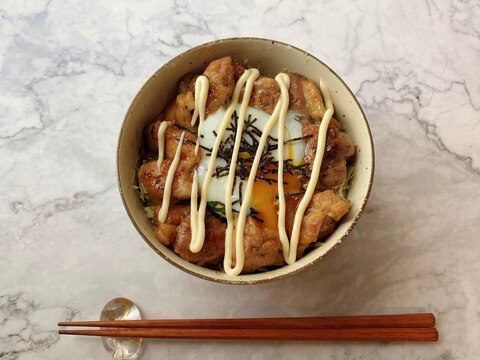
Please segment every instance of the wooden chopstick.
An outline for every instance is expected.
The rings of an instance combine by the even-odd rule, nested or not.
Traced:
[[[127,320],[105,321],[87,321],[59,322],[57,326],[98,327],[135,328],[166,328],[223,329],[286,329],[290,328],[301,329],[325,329],[348,328],[427,328],[435,326],[435,318],[433,314],[429,313],[423,313],[419,314],[379,315],[345,316],[311,317],[271,318],[249,318],[227,319],[173,319],[151,320]]]
[[[59,334],[75,335],[141,338],[234,340],[278,340],[301,341],[438,341],[438,333],[435,327],[435,316],[429,312],[421,314],[381,315],[310,317],[276,318],[205,319],[174,319],[150,320],[87,321],[59,322],[58,326],[93,327],[108,328],[96,330],[91,329],[83,330],[60,330]]]
[[[428,327],[429,328],[358,328],[314,329],[226,329],[215,328],[213,329],[174,328],[170,329],[160,328],[136,328],[122,329],[82,330],[60,330],[59,334],[96,336],[142,338],[185,339],[237,340],[272,340],[295,341],[410,341],[422,342],[438,341],[438,333],[436,329]]]

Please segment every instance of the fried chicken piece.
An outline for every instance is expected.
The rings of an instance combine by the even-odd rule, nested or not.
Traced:
[[[194,95],[192,91],[187,91],[186,93],[182,93],[178,94],[174,101],[171,102],[167,107],[165,111],[165,120],[191,130],[195,130],[195,126],[191,126],[191,120],[194,109],[195,104]]]
[[[281,93],[280,88],[278,84],[274,79],[262,76],[261,75],[254,83],[250,100],[249,105],[259,110],[263,111],[267,113],[272,114],[279,98]],[[243,99],[243,92],[241,97]]]
[[[233,94],[235,83],[236,68],[230,56],[227,56],[210,62],[205,70],[203,74],[209,79],[209,91],[206,106],[206,115],[212,114],[221,107],[225,105]]]
[[[156,204],[162,200],[165,183],[169,168],[174,158],[183,130],[175,126],[170,126],[165,130],[164,157],[160,170],[157,170],[157,160],[151,160],[142,165],[138,173],[138,180],[145,190],[147,199]],[[196,139],[195,135],[185,130],[184,140],[181,149],[180,161],[175,173],[174,181],[172,185],[172,199],[181,200],[190,198],[193,171],[201,159],[201,153],[195,154],[195,145]],[[154,152],[158,152],[158,139],[157,135],[160,122],[156,121],[146,128],[145,135],[147,144],[150,150]]]
[[[300,112],[304,115],[308,115],[308,112],[306,110],[306,101],[303,92],[300,75],[293,73],[288,73],[290,79],[289,96],[289,109],[296,110]]]
[[[173,159],[178,145],[179,139],[182,133],[185,132],[183,145],[182,146],[181,155],[182,159],[188,158],[195,159],[198,163],[200,160],[200,154],[195,155],[194,151],[196,140],[196,135],[191,132],[175,126],[170,126],[165,130],[164,141],[164,153],[165,159]],[[162,122],[157,120],[147,125],[144,132],[144,136],[149,152],[158,153],[158,129],[161,123]]]
[[[344,131],[344,128],[341,122],[339,121],[334,117],[332,117],[330,121],[329,125],[334,127],[338,130],[340,131]]]
[[[187,74],[181,78],[178,84],[178,92],[182,94],[185,93],[190,92],[194,93],[195,91],[195,82],[199,75],[195,74]]]
[[[154,230],[154,235],[159,242],[166,246],[172,246],[174,243],[176,236],[177,230],[177,226],[172,224],[170,224],[164,223],[166,224],[161,224],[155,227]]]
[[[224,223],[214,216],[208,213],[207,212],[205,220],[205,238],[203,248],[197,253],[192,253],[189,248],[192,234],[190,224],[190,215],[184,216],[177,229],[177,233],[174,245],[174,250],[179,256],[185,260],[200,266],[208,266],[220,264],[223,260],[225,245],[225,233],[226,227]]]
[[[148,150],[154,153],[158,153],[158,129],[160,125],[163,120],[155,120],[147,125],[144,129],[144,137],[146,145]]]
[[[195,154],[196,135],[188,131],[186,131],[175,126],[170,126],[165,130],[164,143],[164,159],[169,159],[173,160],[180,140],[181,135],[184,131],[184,138],[183,143],[181,149],[181,160],[187,162],[192,163],[192,166],[198,164],[202,158],[200,153]]]
[[[346,160],[342,158],[337,158],[327,157],[322,164],[320,176],[319,181],[317,184],[317,189],[321,190],[328,189],[332,189],[337,187],[344,183],[345,179],[346,181],[347,173]]]
[[[183,219],[184,218],[188,215],[190,214],[190,206],[186,205],[176,205],[170,207],[165,222],[167,224],[179,225]],[[156,206],[154,209],[154,223],[156,226],[160,225],[159,221],[158,220],[158,213],[161,207],[162,206]]]
[[[158,152],[158,129],[160,125],[165,119],[165,112],[162,112],[151,122],[147,124],[144,128],[143,133],[143,137],[149,151],[154,152]]]
[[[206,116],[213,113],[228,102],[233,93],[235,84],[244,71],[244,67],[240,64],[234,62],[231,57],[224,57],[213,61],[209,63],[203,74],[209,79],[209,92],[206,105]],[[188,74],[181,78],[178,84],[178,94],[175,100],[167,108],[165,115],[165,119],[189,129],[194,129],[195,125],[191,126],[191,118],[194,108],[195,82],[199,75],[197,74]]]
[[[138,182],[145,192],[145,198],[155,204],[160,204],[163,198],[166,179],[172,161],[167,159],[162,162],[160,171],[157,171],[157,160],[151,160],[144,163],[140,168],[138,172]],[[191,195],[192,177],[193,166],[191,160],[180,160],[180,161],[174,175],[174,180],[172,184],[172,188],[171,197],[173,201],[178,200],[184,200],[189,199]]]
[[[312,243],[322,239],[329,235],[334,231],[336,224],[343,216],[349,212],[350,204],[349,200],[337,195],[331,190],[327,190],[320,193],[315,194],[307,208],[302,221],[298,246],[297,251],[297,258],[301,257],[306,248]]]
[[[322,190],[334,188],[343,184],[346,179],[347,172],[346,165],[346,161],[355,154],[355,145],[349,136],[345,133],[341,131],[334,125],[330,125],[327,132],[326,145],[318,182],[317,189]],[[306,155],[305,159],[312,168],[317,148],[319,125],[315,124],[311,124],[303,127],[302,132],[304,137],[308,137],[306,140],[307,144]],[[299,178],[302,183],[308,182],[308,178]]]
[[[292,194],[285,194],[285,227],[287,234],[290,239],[291,235],[291,232],[293,228],[294,218],[295,218],[295,214],[298,204],[303,197],[304,193],[296,193]],[[276,205],[278,209],[278,201]]]
[[[320,91],[313,81],[295,73],[288,73],[290,80],[289,97],[290,95],[290,109],[300,112],[305,118],[309,118],[316,122],[320,122],[325,112],[325,107],[322,95]]]
[[[181,223],[182,219],[186,217],[190,212],[190,206],[179,205],[177,206],[170,206],[165,223],[160,223],[158,220],[158,214],[162,206],[155,206],[153,215],[154,229],[154,234],[157,239],[163,244],[167,246],[173,246],[176,238],[177,232],[177,226]]]
[[[245,261],[242,273],[250,273],[260,268],[271,266],[280,266],[285,264],[283,256],[281,243],[276,233],[264,227],[260,222],[249,216],[248,216],[246,221],[244,234]]]
[[[156,119],[159,120],[164,120],[169,121],[173,124],[176,124],[184,128],[192,130],[196,130],[196,125],[192,126],[191,124],[191,120],[194,109],[195,103],[194,93],[195,89],[195,82],[198,75],[192,74],[186,74],[179,82],[177,87],[178,89],[178,94],[175,99],[170,102],[166,108],[165,112],[162,115],[162,119]],[[158,125],[155,121],[157,128],[158,130]]]
[[[243,72],[243,66],[234,64],[231,57],[225,57],[211,61],[203,73],[209,79],[209,92],[206,107],[206,115],[212,114],[219,108],[227,103],[233,92],[237,76]],[[195,82],[198,75],[192,74],[187,74],[178,82],[178,94],[174,100],[169,103],[163,115],[164,119],[187,129],[193,130],[197,127],[191,125],[191,119],[195,105],[194,90],[195,92]]]
[[[244,66],[241,64],[240,64],[234,60],[233,64],[234,68],[234,74],[235,84],[243,74],[245,70]]]
[[[344,215],[348,213],[350,205],[350,201],[336,194],[331,190],[327,190],[314,195],[305,212],[302,222],[297,252],[297,259],[300,258],[305,250],[310,244],[322,239],[329,235],[334,231],[336,224]],[[303,194],[293,194],[286,197],[286,232],[290,238],[298,203],[302,200]]]
[[[305,99],[308,112],[309,116],[313,121],[320,122],[326,110],[325,107],[323,97],[320,91],[313,81],[302,76],[301,80],[303,92]]]

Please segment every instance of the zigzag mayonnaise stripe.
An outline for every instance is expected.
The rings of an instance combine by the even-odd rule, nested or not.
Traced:
[[[225,214],[227,221],[227,227],[225,241],[224,270],[227,274],[235,276],[240,274],[245,263],[244,234],[248,214],[252,198],[253,186],[260,161],[270,133],[277,125],[278,143],[278,195],[279,199],[278,230],[284,258],[287,263],[291,264],[296,261],[300,232],[304,214],[313,196],[318,179],[325,149],[326,135],[330,121],[334,111],[330,94],[326,85],[320,79],[320,89],[325,100],[326,110],[319,128],[317,144],[317,151],[313,163],[311,175],[305,193],[297,207],[290,241],[288,238],[285,227],[286,206],[285,202],[283,165],[284,155],[285,124],[289,105],[289,93],[290,79],[288,75],[283,73],[278,74],[275,79],[280,87],[281,95],[261,135],[246,185],[245,191],[236,223],[233,215],[232,202],[232,191],[235,180],[235,170],[246,116],[254,82],[259,76],[259,71],[255,69],[247,69],[236,83],[231,101],[220,123],[211,153],[205,178],[202,184],[199,207],[197,202],[198,190],[198,171],[194,170],[192,187],[191,208],[190,212],[192,235],[190,246],[190,250],[195,253],[199,252],[203,246],[205,238],[205,218],[207,199],[210,183],[215,170],[218,151],[234,112],[238,105],[239,98],[243,88],[245,88],[237,124],[237,130],[232,158],[229,168],[229,172],[225,194]],[[209,85],[206,76],[199,76],[195,84],[195,108],[191,124],[194,125],[199,115],[200,119],[195,154],[198,153],[199,144],[198,140],[205,117],[205,108]],[[235,266],[232,268],[233,258],[235,253]],[[163,216],[163,204],[159,215]],[[167,177],[169,181],[170,169]]]
[[[208,193],[208,191],[213,174],[215,170],[217,154],[221,143],[226,131],[226,129],[230,123],[231,117],[238,103],[242,88],[252,74],[252,70],[246,70],[242,75],[235,86],[234,92],[229,106],[226,111],[218,129],[216,138],[211,153],[205,179],[202,185],[200,203],[197,213],[197,217],[195,233],[192,230],[192,236],[190,246],[190,250],[195,253],[199,252],[202,249],[205,237],[205,217]],[[250,100],[244,97],[243,101],[248,101]]]
[[[322,80],[320,80],[320,88],[325,102],[326,110],[319,127],[319,130],[317,142],[317,150],[315,156],[309,181],[305,193],[297,207],[290,242],[290,247],[288,257],[286,260],[287,264],[291,264],[296,261],[298,244],[302,222],[305,211],[313,196],[314,192],[319,176],[322,162],[325,150],[326,138],[328,127],[334,111],[332,100],[328,88]]]
[[[182,149],[185,132],[182,132],[177,147],[176,152],[169,169],[166,178],[164,191],[162,204],[158,214],[158,219],[160,223],[164,223],[167,217],[168,213],[171,195],[172,186],[175,173],[177,168],[180,161],[181,153],[181,149]]]
[[[208,77],[201,75],[195,80],[195,101],[194,114],[192,115],[191,126],[194,126],[198,117],[200,118],[197,133],[197,139],[195,149],[195,155],[198,155],[199,145],[199,139],[205,119],[206,102],[208,97],[209,85]],[[193,234],[196,234],[197,228],[198,206],[197,202],[198,196],[198,172],[196,168],[193,173],[190,206],[190,221],[192,236],[192,240],[189,247],[192,248],[193,238]]]

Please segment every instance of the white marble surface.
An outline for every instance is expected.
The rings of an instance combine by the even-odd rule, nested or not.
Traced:
[[[109,359],[98,338],[58,337],[55,322],[68,319],[96,319],[104,303],[115,295],[135,299],[147,317],[222,317],[381,313],[431,311],[437,315],[440,340],[437,344],[372,344],[250,343],[183,341],[149,342],[143,358],[274,359],[282,358],[367,359],[480,359],[480,244],[479,240],[480,220],[480,7],[478,1],[280,1],[197,2],[193,1],[7,1],[0,4],[0,359]],[[188,48],[210,40],[235,36],[260,36],[288,42],[314,53],[338,72],[358,96],[369,119],[376,147],[376,175],[372,196],[357,230],[337,251],[315,267],[287,280],[258,286],[236,287],[216,284],[188,276],[160,259],[140,238],[126,216],[116,187],[115,147],[122,118],[136,90],[163,63]]]

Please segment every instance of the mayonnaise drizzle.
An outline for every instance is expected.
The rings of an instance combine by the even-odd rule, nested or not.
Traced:
[[[270,118],[267,122],[260,138],[259,142],[251,168],[247,182],[246,189],[238,216],[235,235],[235,249],[236,261],[234,269],[231,266],[231,255],[227,251],[227,246],[225,247],[224,268],[225,272],[230,275],[239,275],[243,268],[245,260],[244,240],[244,236],[247,214],[250,207],[253,187],[255,181],[256,175],[263,151],[268,139],[270,133],[277,122],[282,108],[283,98],[280,98],[276,105],[274,110]],[[285,74],[279,74],[276,78],[281,79]]]
[[[327,109],[323,116],[319,129],[317,144],[317,150],[315,156],[309,181],[305,193],[297,207],[290,242],[290,247],[288,257],[286,260],[287,264],[291,264],[296,261],[298,244],[303,217],[305,211],[313,196],[318,179],[325,149],[327,130],[334,111],[329,89],[321,79],[320,81],[320,87],[325,103],[326,109]]]
[[[234,269],[231,268],[232,258],[232,248],[234,225],[234,221],[232,207],[232,191],[236,175],[235,174],[236,165],[240,147],[247,110],[254,82],[258,78],[260,74],[257,69],[251,69],[245,88],[242,102],[238,116],[237,125],[237,129],[232,157],[230,163],[229,172],[225,194],[225,210],[227,221],[227,226],[225,236],[225,244],[224,267],[226,273],[229,274],[233,273],[235,276],[236,268],[241,265],[240,272],[244,264],[244,252],[243,241],[236,239],[235,255],[236,257],[236,265]],[[241,246],[238,246],[239,242],[241,242]]]
[[[189,246],[191,250],[194,237],[194,234],[196,234],[197,230],[198,204],[197,198],[198,196],[198,172],[196,168],[193,173],[192,184],[191,194],[190,209],[190,224],[192,236],[191,241]]]
[[[167,217],[170,202],[172,185],[175,173],[177,168],[180,161],[181,153],[185,132],[182,132],[177,147],[174,158],[172,162],[168,171],[165,183],[163,198],[162,204],[158,214],[158,220],[160,223],[164,223]]]
[[[237,130],[232,158],[230,165],[225,194],[225,209],[227,224],[225,243],[224,270],[228,275],[237,275],[241,273],[245,262],[244,235],[246,221],[252,197],[253,186],[263,150],[267,143],[269,135],[278,122],[278,188],[279,202],[278,225],[279,236],[285,261],[289,264],[296,262],[297,250],[302,222],[305,211],[313,196],[318,179],[325,149],[326,135],[330,121],[334,111],[330,94],[326,85],[320,79],[320,89],[325,101],[326,111],[320,124],[317,145],[317,151],[313,163],[311,175],[305,193],[297,207],[290,242],[286,233],[285,224],[286,208],[283,184],[283,172],[285,125],[289,104],[289,93],[290,79],[288,75],[283,73],[278,74],[275,79],[281,88],[281,95],[263,131],[251,168],[236,225],[232,209],[232,190],[235,179],[235,171],[243,129],[254,81],[259,77],[259,70],[247,68],[236,84],[231,101],[217,130],[217,135],[211,153],[205,178],[201,191],[200,205],[197,204],[198,190],[198,171],[194,169],[191,197],[191,208],[190,212],[192,236],[190,246],[190,250],[195,253],[199,252],[203,246],[205,238],[205,216],[208,192],[216,164],[217,153],[239,99],[243,86],[245,88],[237,124]],[[198,139],[205,117],[205,110],[209,86],[208,79],[202,75],[197,78],[195,85],[195,108],[191,123],[193,127],[197,118],[200,117],[195,154],[198,153],[199,143]],[[165,221],[168,210],[172,180],[174,173],[179,161],[184,132],[181,139],[167,177],[163,203],[159,215],[160,222]],[[232,256],[235,247],[235,265],[232,269]],[[159,129],[159,155],[160,153],[160,127]],[[235,230],[235,244],[233,244],[233,234]]]
[[[197,77],[195,84],[195,99],[194,112],[191,121],[191,126],[194,126],[198,117],[200,118],[197,133],[197,137],[195,149],[195,157],[198,153],[199,147],[199,140],[205,119],[206,102],[208,97],[209,85],[208,77],[201,75]],[[198,191],[198,172],[196,168],[193,174],[191,194],[190,211],[190,221],[192,237],[190,245],[190,249],[192,249],[194,235],[197,231],[198,203],[197,205]]]
[[[164,138],[166,129],[170,126],[171,126],[171,123],[167,121],[164,121],[160,123],[157,133],[158,151],[157,170],[159,173],[164,157]]]
[[[278,197],[279,201],[278,222],[278,227],[279,237],[282,247],[283,255],[286,262],[288,258],[289,248],[289,240],[286,232],[285,223],[286,207],[284,189],[283,173],[284,149],[285,128],[286,116],[289,105],[289,95],[288,91],[290,86],[290,79],[288,75],[284,74],[279,74],[275,79],[280,87],[282,105],[280,111],[280,117],[277,129],[278,143],[278,175],[277,179],[278,185]]]
[[[192,230],[192,237],[190,245],[190,250],[195,253],[199,252],[203,246],[205,235],[205,216],[209,186],[216,166],[216,159],[218,151],[227,127],[230,123],[231,117],[238,103],[238,100],[243,86],[251,75],[254,69],[249,69],[244,72],[235,86],[231,102],[225,113],[224,117],[220,124],[211,154],[204,182],[202,186],[200,204],[197,214],[196,231],[194,234]],[[249,98],[244,97],[243,101],[249,102]]]
[[[191,122],[191,126],[194,126],[198,117],[200,116],[200,122],[199,127],[205,119],[206,102],[208,97],[209,85],[208,79],[205,75],[201,75],[196,78],[195,84],[195,99],[194,112],[192,116]]]
[[[194,126],[198,117],[200,118],[197,133],[197,138],[195,150],[195,155],[197,155],[199,147],[199,143],[198,138],[201,133],[203,124],[205,120],[205,116],[206,104],[208,96],[209,86],[209,82],[207,76],[201,75],[196,79],[195,86],[195,99],[194,112],[192,116],[191,122],[191,126]]]

